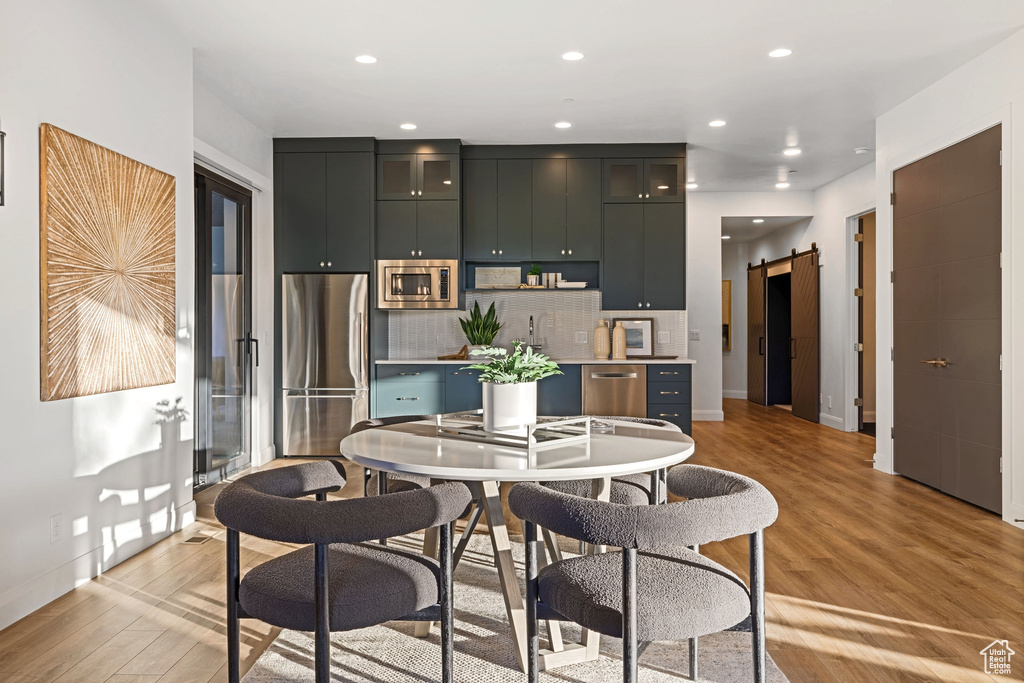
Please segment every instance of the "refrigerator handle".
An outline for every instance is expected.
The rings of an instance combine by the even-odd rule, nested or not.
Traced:
[[[363,312],[357,312],[357,326],[358,348],[359,370],[360,374],[359,381],[360,385],[366,385],[366,366],[369,360],[365,357],[364,340],[365,333],[363,316]]]

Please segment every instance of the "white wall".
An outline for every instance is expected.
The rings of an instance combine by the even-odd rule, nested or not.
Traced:
[[[194,143],[197,163],[253,191],[252,275],[253,279],[253,335],[259,340],[261,365],[255,368],[253,386],[253,436],[252,461],[254,465],[264,464],[275,457],[274,442],[273,364],[274,360],[274,260],[273,205],[273,141],[271,136],[228,106],[202,85],[194,83]]]
[[[892,264],[892,218],[888,200],[892,171],[1000,122],[1003,130],[1003,520],[1024,519],[1024,449],[1018,445],[1024,442],[1024,344],[1024,307],[1020,304],[1024,291],[1024,247],[1024,171],[1024,95],[1024,32],[1017,33],[878,118],[876,126],[877,259],[878,315],[877,345],[881,352],[877,372],[877,433],[887,434],[892,424],[892,388],[891,363],[884,362],[884,349],[892,346],[892,311],[891,288],[887,276]],[[876,468],[892,472],[892,441],[880,437],[877,444]]]
[[[3,443],[0,460],[0,628],[7,625],[92,576],[158,540],[195,517],[192,496],[192,422],[183,423],[175,443],[162,443],[154,408],[159,400],[181,398],[193,413],[192,56],[190,47],[162,22],[154,21],[142,4],[124,0],[84,3],[73,0],[40,0],[5,4],[0,27],[0,116],[6,137],[6,205],[0,208],[0,278],[4,291],[0,307],[5,333],[0,336],[0,357],[4,358],[0,396]],[[176,176],[176,274],[178,334],[175,384],[44,403],[39,398],[39,125],[45,121]],[[64,535],[52,545],[49,540],[51,515],[62,514]]]
[[[722,280],[731,280],[732,300],[731,304],[732,330],[731,350],[722,352],[722,398],[746,399],[747,395],[747,323],[747,265],[750,261],[748,244],[722,241]]]
[[[689,357],[696,361],[693,370],[693,419],[698,420],[722,420],[723,358],[721,347],[721,291],[722,269],[721,220],[723,216],[761,216],[808,215],[812,214],[813,196],[810,192],[777,191],[760,193],[726,193],[694,192],[687,195],[687,313],[689,330],[700,330],[701,341],[689,340]]]

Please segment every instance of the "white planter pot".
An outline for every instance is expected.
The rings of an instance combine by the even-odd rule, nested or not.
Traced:
[[[483,409],[483,429],[488,432],[505,431],[524,427],[537,422],[537,382],[510,384],[482,383]]]

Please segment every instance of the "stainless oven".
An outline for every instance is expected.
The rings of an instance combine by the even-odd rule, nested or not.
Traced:
[[[379,308],[390,309],[453,309],[458,307],[458,260],[428,260],[418,259],[416,260],[378,260],[376,264],[377,270],[377,304]]]

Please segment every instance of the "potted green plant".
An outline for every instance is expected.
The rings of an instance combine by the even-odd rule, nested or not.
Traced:
[[[540,282],[541,268],[538,264],[532,264],[527,276],[527,286],[539,286]]]
[[[511,355],[505,348],[489,347],[472,351],[471,355],[486,358],[489,362],[481,362],[462,369],[475,369],[480,371],[479,381],[482,385],[484,431],[491,432],[518,429],[537,422],[537,381],[552,375],[563,374],[556,362],[519,341],[515,341]]]
[[[502,325],[497,319],[493,301],[487,310],[486,314],[481,313],[479,301],[476,301],[468,319],[464,318],[459,319],[462,328],[471,347],[481,348],[490,346]]]

